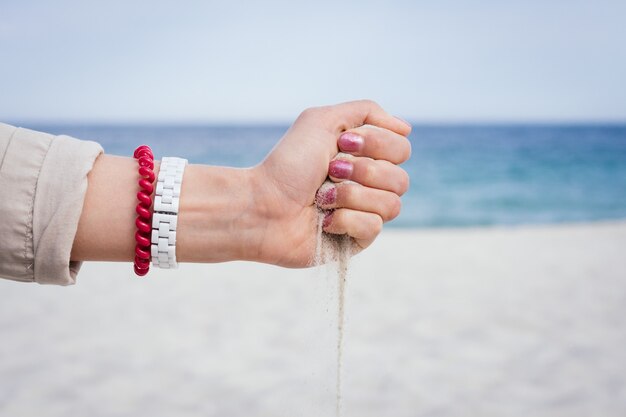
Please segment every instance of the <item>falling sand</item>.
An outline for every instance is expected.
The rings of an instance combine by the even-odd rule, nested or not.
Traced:
[[[342,374],[344,326],[345,316],[345,290],[348,266],[348,262],[352,254],[354,244],[351,238],[347,235],[335,235],[324,233],[322,229],[323,225],[323,221],[327,211],[320,210],[318,215],[316,248],[315,259],[315,264],[319,265],[327,263],[335,263],[337,267],[337,296],[338,300],[337,317],[337,361],[336,384],[336,417],[341,416],[342,396],[342,381],[341,374]]]

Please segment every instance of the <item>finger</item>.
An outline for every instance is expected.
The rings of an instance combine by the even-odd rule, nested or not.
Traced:
[[[399,215],[401,208],[401,199],[396,193],[363,186],[357,183],[349,181],[338,183],[337,184],[327,181],[320,188],[316,195],[316,203],[319,208],[326,209],[347,208],[355,210],[378,214],[385,222],[392,220]]]
[[[396,165],[384,160],[375,160],[364,157],[354,157],[350,155],[340,154],[330,162],[328,170],[330,178],[335,182],[350,180],[365,186],[394,192],[398,195],[402,195],[408,190],[409,184],[409,176],[403,169]]]
[[[411,126],[403,120],[393,116],[388,113],[378,104],[371,100],[359,100],[339,104],[331,106],[332,112],[328,112],[335,117],[335,124],[340,132],[360,126],[368,124],[384,128],[404,136],[408,136],[411,130]]]
[[[328,213],[324,219],[323,226],[324,231],[331,234],[346,234],[354,238],[357,244],[364,249],[372,243],[382,229],[383,222],[381,217],[376,214],[343,208]]]
[[[364,156],[380,160],[386,160],[395,164],[399,164],[408,160],[411,154],[411,144],[407,138],[388,129],[378,128],[364,126],[348,130],[341,134],[338,140],[338,146],[341,151],[349,153],[356,156]]]

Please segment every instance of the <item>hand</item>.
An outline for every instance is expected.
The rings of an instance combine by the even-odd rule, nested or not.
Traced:
[[[360,250],[369,246],[381,230],[383,222],[395,218],[400,212],[400,197],[408,188],[409,179],[407,173],[396,165],[409,159],[411,149],[407,137],[411,129],[408,124],[388,114],[374,102],[365,100],[308,109],[302,113],[273,150],[261,164],[253,168],[255,206],[259,215],[260,234],[257,238],[259,261],[289,267],[308,267],[315,251],[317,216],[316,204],[325,209],[335,209],[324,220],[324,232],[347,235],[353,237]],[[329,175],[337,185],[323,188],[318,194],[318,189]],[[346,153],[335,159],[339,150]]]

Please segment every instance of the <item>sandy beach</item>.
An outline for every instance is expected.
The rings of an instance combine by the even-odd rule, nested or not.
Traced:
[[[395,416],[626,416],[626,222],[482,229],[386,230],[370,249],[352,260],[347,283],[343,413],[344,417]],[[135,278],[129,264],[85,263],[76,286],[67,288],[0,281],[0,416],[12,416],[300,416],[331,417],[335,411],[336,278],[329,269],[291,270],[256,264],[184,265],[177,271],[154,270],[146,279]]]

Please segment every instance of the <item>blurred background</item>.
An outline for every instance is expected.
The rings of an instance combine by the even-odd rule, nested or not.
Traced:
[[[376,99],[385,109],[416,124],[411,138],[416,152],[406,167],[414,181],[401,216],[392,226],[455,226],[557,222],[614,219],[626,216],[626,82],[626,58],[624,18],[626,5],[619,1],[496,2],[487,0],[466,2],[190,2],[180,5],[169,2],[3,2],[0,32],[1,85],[0,115],[4,122],[100,142],[107,152],[128,156],[138,143],[151,142],[158,156],[177,152],[195,162],[223,165],[249,166],[259,162],[304,108],[362,98]]]
[[[413,157],[403,166],[411,175],[411,190],[403,197],[403,211],[371,249],[355,259],[349,276],[343,412],[344,416],[428,416],[469,415],[622,416],[626,414],[626,331],[623,320],[626,297],[626,54],[626,4],[622,1],[490,1],[286,2],[136,1],[62,2],[1,1],[0,11],[0,122],[100,142],[107,153],[130,155],[137,144],[150,143],[157,157],[177,154],[193,162],[244,167],[259,163],[304,108],[363,98],[375,99],[390,112],[412,122]],[[240,263],[215,266],[184,265],[175,275],[156,271],[147,283],[133,280],[129,265],[85,264],[76,287],[60,289],[0,281],[0,415],[145,415],[317,416],[334,414],[334,312],[337,296],[331,271],[294,271]]]

